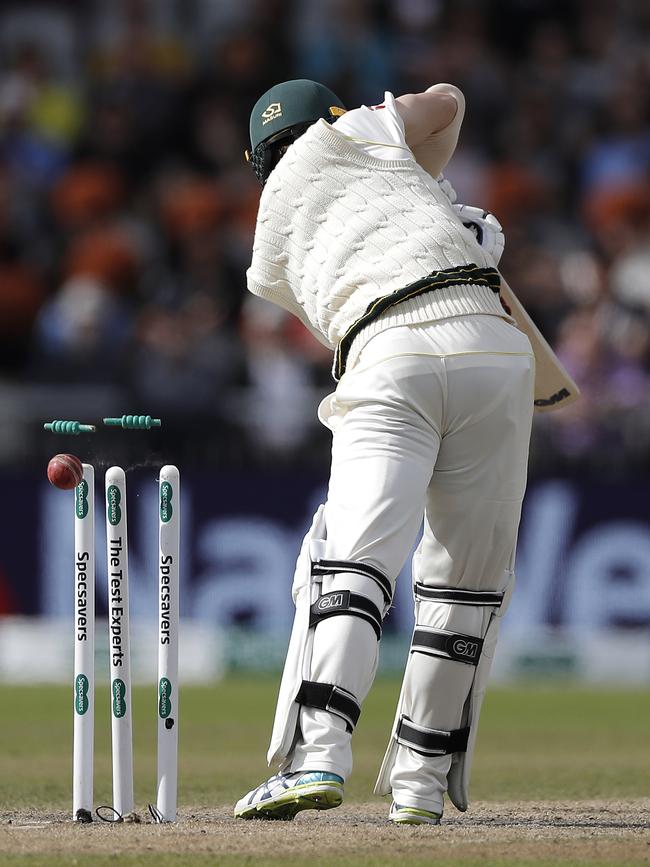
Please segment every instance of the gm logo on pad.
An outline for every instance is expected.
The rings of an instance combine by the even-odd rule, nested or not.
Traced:
[[[473,659],[477,656],[479,644],[476,642],[469,641],[465,639],[456,639],[452,645],[453,652],[458,656]]]
[[[318,600],[317,607],[319,611],[326,611],[343,607],[346,605],[346,592],[345,590],[340,592],[335,592],[323,595]]]

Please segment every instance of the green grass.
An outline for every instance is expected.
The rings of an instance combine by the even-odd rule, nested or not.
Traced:
[[[298,824],[285,830],[278,850],[265,844],[266,836],[260,825],[237,829],[239,844],[226,824],[201,830],[186,823],[181,837],[167,850],[161,847],[168,829],[139,831],[137,825],[115,829],[115,854],[106,854],[106,827],[79,828],[62,822],[33,832],[0,825],[1,867],[110,867],[206,867],[214,864],[229,867],[282,867],[307,864],[311,867],[391,867],[402,862],[412,867],[552,867],[607,867],[648,863],[641,842],[631,851],[633,832],[590,840],[577,827],[574,836],[562,840],[521,838],[513,828],[485,845],[479,833],[466,838],[446,832],[412,836],[409,829],[381,829],[344,828],[335,856],[313,845],[302,848],[301,828],[318,827]],[[647,796],[650,762],[647,746],[647,721],[650,717],[650,695],[646,691],[573,689],[566,687],[491,689],[485,702],[473,775],[472,798],[486,801],[535,800],[625,799]],[[180,708],[180,811],[192,804],[200,818],[202,808],[232,803],[267,774],[265,757],[277,687],[277,676],[229,679],[212,687],[183,687]],[[69,812],[71,796],[71,689],[50,687],[6,687],[2,688],[2,743],[0,747],[0,811]],[[399,688],[397,680],[379,679],[367,700],[355,738],[355,770],[346,788],[346,802],[368,802],[390,729]],[[133,695],[137,808],[154,799],[156,743],[155,689],[136,688]],[[111,803],[109,706],[108,685],[97,690],[95,803]],[[95,847],[84,854],[84,839]],[[240,852],[241,840],[250,840]]]
[[[485,701],[473,775],[472,796],[476,800],[625,798],[647,796],[650,765],[647,722],[650,717],[650,693],[643,691],[550,688],[491,689]],[[229,679],[212,687],[184,687],[181,695],[179,736],[180,740],[179,804],[213,805],[233,802],[267,774],[265,758],[278,680],[274,677]],[[0,811],[27,808],[57,810],[71,808],[71,691],[61,687],[17,687],[4,685],[2,689],[2,730],[0,788]],[[366,702],[355,738],[355,770],[346,788],[347,801],[368,801],[390,730],[399,687],[397,680],[378,680]],[[136,688],[133,695],[136,801],[139,806],[153,799],[155,788],[156,723],[154,688]],[[97,688],[95,803],[110,803],[110,747],[108,686]]]

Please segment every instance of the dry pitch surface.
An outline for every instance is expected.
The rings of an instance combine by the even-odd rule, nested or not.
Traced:
[[[293,823],[232,820],[232,803],[262,779],[266,770],[264,759],[278,678],[254,678],[231,679],[209,688],[185,688],[181,697],[179,819],[176,825],[129,824],[77,826],[70,821],[71,691],[64,688],[3,688],[2,740],[0,744],[0,867],[61,867],[65,865],[157,865],[388,865],[452,867],[518,865],[650,865],[650,694],[646,691],[608,691],[565,688],[490,690],[485,703],[472,783],[473,807],[464,815],[449,807],[441,827],[391,827],[386,820],[388,801],[369,796],[390,727],[399,685],[396,680],[379,680],[365,704],[355,743],[355,767],[342,808],[322,813],[302,813]],[[155,790],[155,721],[150,688],[134,690],[136,801],[142,811]],[[98,698],[95,782],[96,804],[110,804],[110,756],[107,687],[100,687],[107,694]]]
[[[442,827],[391,827],[386,822],[386,807],[380,803],[346,805],[330,812],[301,814],[294,822],[233,821],[230,806],[214,809],[198,807],[184,810],[175,826],[164,827],[141,824],[75,826],[65,815],[27,816],[24,811],[3,815],[0,830],[0,864],[149,864],[348,864],[387,865],[392,864],[481,865],[552,864],[629,865],[650,863],[650,798],[623,802],[527,802],[477,803],[467,815],[451,812]]]

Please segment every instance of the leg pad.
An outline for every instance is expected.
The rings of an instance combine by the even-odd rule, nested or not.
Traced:
[[[303,542],[296,567],[292,591],[296,612],[279,693],[272,736],[267,757],[270,764],[285,769],[290,767],[296,755],[310,743],[309,723],[316,719],[311,709],[328,711],[344,720],[347,734],[352,733],[360,714],[360,705],[372,680],[378,657],[377,643],[381,636],[383,618],[392,601],[392,582],[381,570],[372,565],[357,561],[325,559],[327,536],[325,509],[322,505],[317,511],[310,529]],[[332,720],[341,743],[346,741],[346,732]]]

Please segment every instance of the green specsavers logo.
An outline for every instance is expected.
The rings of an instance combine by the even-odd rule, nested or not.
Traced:
[[[173,514],[172,501],[173,491],[172,486],[168,481],[164,481],[160,487],[160,518],[165,524],[171,520]]]
[[[160,718],[165,719],[170,715],[172,708],[170,697],[172,690],[172,685],[168,678],[162,677],[159,682],[159,702],[158,709]]]
[[[88,513],[88,493],[89,489],[87,481],[84,478],[75,489],[75,512],[77,518],[82,519],[86,517]]]
[[[78,674],[75,680],[75,685],[74,706],[77,714],[82,715],[87,712],[89,705],[88,693],[89,687],[89,682],[87,677],[83,674]]]
[[[126,693],[126,687],[124,682],[121,679],[117,678],[112,681],[112,707],[113,715],[117,718],[121,718],[125,716],[127,711],[127,706],[125,697]]]
[[[120,489],[115,485],[110,485],[107,490],[106,494],[107,502],[107,517],[111,525],[115,526],[121,522],[121,509],[120,507],[121,495]]]

